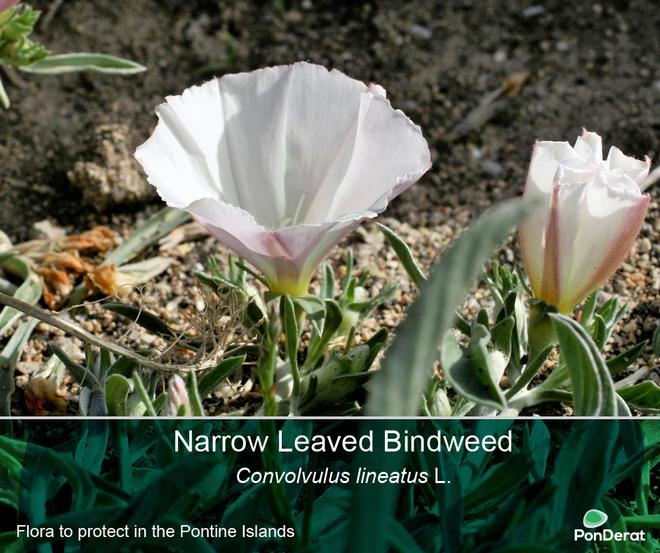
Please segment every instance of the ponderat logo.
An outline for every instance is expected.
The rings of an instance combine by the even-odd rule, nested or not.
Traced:
[[[627,531],[623,532],[614,531],[608,528],[599,529],[608,521],[608,515],[604,512],[597,509],[590,509],[583,516],[583,524],[584,528],[576,528],[574,531],[574,541],[605,542],[612,541],[619,542],[624,541],[641,542],[645,542],[645,534],[644,530],[631,532]]]
[[[595,509],[591,509],[585,513],[583,519],[583,525],[585,528],[592,529],[597,528],[605,524],[608,519],[608,515],[602,511]]]

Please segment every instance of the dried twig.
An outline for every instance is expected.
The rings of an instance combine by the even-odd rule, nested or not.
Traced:
[[[15,86],[20,89],[25,89],[27,86],[27,82],[20,78],[16,72],[12,68],[4,64],[0,66],[8,81],[10,82]]]
[[[56,13],[62,5],[63,0],[53,0],[50,5],[48,10],[46,14],[42,19],[40,23],[40,27],[42,31],[46,30],[52,21]]]
[[[71,322],[59,316],[0,292],[0,302],[42,322],[59,329],[85,342],[107,350],[135,361],[144,367],[162,371],[182,371],[201,370],[211,367],[203,366],[193,367],[188,364],[163,364],[145,357],[105,339],[97,337]]]

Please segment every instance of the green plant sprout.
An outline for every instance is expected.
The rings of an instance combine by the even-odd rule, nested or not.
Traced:
[[[105,54],[91,53],[74,53],[54,55],[45,47],[29,38],[41,14],[26,4],[18,4],[13,1],[0,2],[0,66],[16,68],[29,73],[48,75],[84,71],[128,75],[145,71],[145,67],[132,61]],[[0,103],[5,109],[10,107],[10,99],[0,77]]]

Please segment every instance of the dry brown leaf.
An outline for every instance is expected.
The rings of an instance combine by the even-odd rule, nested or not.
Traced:
[[[45,266],[53,266],[69,270],[77,274],[85,273],[92,270],[93,266],[89,263],[82,259],[77,251],[67,251],[63,252],[50,252],[45,255],[42,262]]]
[[[133,283],[133,279],[128,274],[117,272],[115,264],[108,265],[94,268],[85,275],[84,280],[85,285],[92,293],[100,293],[107,296],[112,296],[116,294],[123,296],[127,294],[130,290],[130,286],[125,286]]]
[[[524,70],[509,74],[506,79],[504,85],[506,93],[510,96],[517,96],[520,92],[524,84],[530,75],[530,71],[524,71]]]
[[[118,244],[117,238],[114,232],[106,226],[100,225],[90,230],[80,234],[62,238],[57,241],[60,249],[65,250],[73,249],[83,253],[96,253],[105,252]]]
[[[57,379],[37,377],[28,381],[25,391],[25,401],[27,409],[31,414],[40,416],[55,415],[66,415],[67,411],[68,397],[68,392],[58,387]]]
[[[43,288],[43,297],[47,306],[52,309],[56,309],[62,302],[73,290],[73,281],[67,272],[63,270],[50,267],[43,267],[38,270],[41,277]]]

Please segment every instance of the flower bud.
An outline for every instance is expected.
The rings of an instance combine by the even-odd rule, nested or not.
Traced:
[[[191,413],[190,403],[187,389],[184,381],[179,375],[175,375],[168,381],[168,395],[165,407],[166,415],[175,416],[181,414],[188,417]]]
[[[647,158],[643,161],[626,156],[616,147],[611,148],[605,160],[602,155],[601,137],[585,130],[572,148],[567,142],[537,142],[533,152],[524,193],[525,197],[538,199],[539,207],[521,224],[520,239],[524,262],[535,296],[565,313],[569,312],[592,291],[607,281],[625,259],[640,229],[651,198],[641,192],[640,185],[648,175],[651,161]]]

